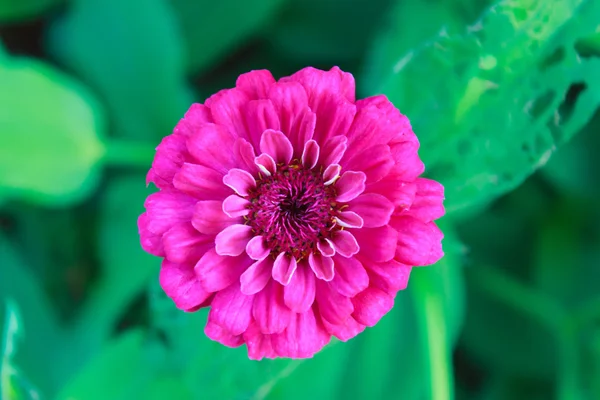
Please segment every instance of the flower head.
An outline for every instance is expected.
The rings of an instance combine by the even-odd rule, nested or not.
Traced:
[[[433,221],[443,215],[443,187],[437,182],[419,177],[425,168],[417,155],[419,143],[407,119],[382,95],[355,101],[354,77],[336,68],[326,72],[308,67],[277,82],[268,71],[255,71],[239,76],[235,88],[220,91],[201,104],[194,104],[175,128],[160,144],[147,179],[161,190],[149,196],[138,222],[143,249],[163,259],[159,279],[164,290],[180,309],[191,311],[210,306],[205,334],[228,347],[246,344],[250,358],[276,357],[309,358],[334,337],[346,341],[375,323],[392,308],[396,292],[406,287],[412,266],[432,264],[442,257],[441,240],[443,236]]]

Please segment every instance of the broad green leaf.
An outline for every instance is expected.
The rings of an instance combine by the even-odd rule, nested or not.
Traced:
[[[576,53],[575,43],[596,31],[600,2],[592,0],[502,1],[490,8],[481,19],[462,35],[444,35],[418,49],[397,56],[396,63],[384,73],[376,92],[385,92],[400,110],[408,115],[421,142],[421,153],[428,168],[428,174],[445,184],[448,212],[486,201],[517,186],[536,168],[545,164],[554,149],[568,140],[588,122],[600,103],[600,58],[582,58]]]
[[[439,34],[453,34],[461,32],[465,26],[474,22],[491,1],[452,0],[434,0],[425,2],[417,0],[403,1],[396,1],[394,6],[386,16],[384,26],[377,39],[373,42],[365,70],[364,79],[359,80],[360,87],[367,93],[380,84],[382,75],[387,76],[390,70],[398,61],[398,55],[406,53],[422,43],[433,38]]]
[[[81,359],[87,359],[100,347],[115,329],[117,321],[124,313],[133,300],[145,290],[147,282],[152,275],[157,281],[158,273],[159,259],[144,252],[140,245],[136,219],[143,211],[144,200],[152,191],[146,187],[144,174],[130,174],[113,179],[106,189],[100,203],[97,252],[101,267],[101,272],[95,285],[91,290],[72,331],[73,346],[77,348]]]
[[[114,121],[114,132],[117,136],[131,138],[160,138],[168,134],[192,101],[184,80],[184,62],[183,46],[174,15],[165,0],[74,0],[66,15],[54,22],[50,29],[47,43],[50,53],[88,82],[104,99]]]
[[[64,363],[72,355],[63,351],[64,343],[61,330],[58,324],[56,314],[38,281],[28,267],[10,245],[7,239],[0,235],[0,258],[1,262],[0,275],[0,304],[11,299],[19,308],[19,336],[22,340],[18,351],[13,356],[13,360],[30,380],[39,388],[42,393],[52,393],[56,388],[57,383],[61,381],[65,370]],[[50,364],[54,365],[50,370],[46,367]],[[3,306],[0,310],[0,317],[4,311]]]
[[[0,3],[0,22],[22,20],[34,17],[64,2],[64,0],[2,0]]]
[[[160,351],[152,351],[148,348],[152,346],[145,339],[143,331],[130,331],[109,342],[96,357],[82,367],[59,393],[56,399],[61,400],[79,399],[84,400],[125,400],[140,398],[140,393],[150,386],[157,374],[157,369],[161,364],[162,356]]]
[[[194,1],[188,0],[169,0],[179,20],[186,43],[188,56],[188,72],[195,72],[206,69],[214,62],[225,58],[237,46],[248,40],[249,37],[271,18],[275,15],[279,8],[286,0],[223,0],[219,1],[201,0]]]
[[[104,128],[98,104],[86,89],[73,80],[43,63],[29,59],[4,57],[0,56],[0,151],[0,197],[23,198],[30,201],[53,205],[72,203],[88,195],[94,188],[98,177],[97,168],[104,151],[100,137]]]
[[[18,349],[20,336],[23,334],[21,324],[21,319],[19,315],[17,306],[12,300],[8,300],[6,305],[7,311],[4,325],[2,331],[2,346],[0,349],[0,354],[2,357],[0,361],[0,395],[2,399],[9,400],[23,400],[27,399],[36,400],[40,398],[39,393],[19,369],[15,364],[13,359]]]

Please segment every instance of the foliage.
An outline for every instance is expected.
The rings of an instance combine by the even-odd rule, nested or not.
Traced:
[[[147,399],[278,398],[587,399],[600,398],[600,209],[600,159],[600,34],[600,0],[433,0],[424,3],[416,0],[307,0],[227,1],[189,0],[0,0],[0,356],[0,391],[3,399]],[[345,344],[335,340],[313,359],[249,361],[243,348],[228,349],[203,336],[206,312],[178,312],[157,285],[158,260],[141,251],[136,225],[145,197],[155,189],[144,184],[155,148],[193,101],[234,83],[238,73],[263,67],[284,76],[306,65],[327,68],[336,64],[354,73],[361,96],[384,93],[409,117],[419,138],[428,175],[441,181],[446,189],[448,215],[442,220],[446,256],[435,266],[413,270],[409,288],[397,295],[395,308],[377,325]]]

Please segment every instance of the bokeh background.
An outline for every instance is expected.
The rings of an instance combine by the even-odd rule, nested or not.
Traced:
[[[561,399],[600,400],[600,0],[71,0],[0,0],[0,379],[1,399],[324,399]],[[447,216],[442,219],[446,257],[434,266],[414,269],[408,289],[398,294],[395,307],[378,325],[346,343],[335,341],[312,359],[248,361],[244,348],[228,349],[204,337],[205,311],[189,314],[178,311],[157,285],[159,260],[140,250],[136,222],[146,196],[156,189],[144,183],[156,146],[191,104],[234,84],[239,73],[267,67],[278,78],[308,65],[328,69],[335,64],[355,75],[360,97],[384,92],[412,121],[429,175],[446,186]]]

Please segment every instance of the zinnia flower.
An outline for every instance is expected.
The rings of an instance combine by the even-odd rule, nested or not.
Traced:
[[[406,287],[412,266],[433,264],[443,256],[441,245],[442,234],[433,221],[443,215],[443,187],[435,181],[418,177],[425,169],[417,154],[419,143],[408,120],[382,95],[355,101],[354,77],[336,67],[327,72],[308,67],[277,82],[267,70],[255,71],[239,76],[235,88],[220,91],[201,104],[194,104],[175,128],[160,144],[147,179],[161,190],[149,196],[138,222],[143,249],[163,259],[159,283],[178,308],[188,311],[210,306],[205,333],[210,338],[230,347],[246,344],[250,359],[282,357],[301,358],[314,356],[334,336],[345,342],[376,322],[393,307],[395,294]]]

